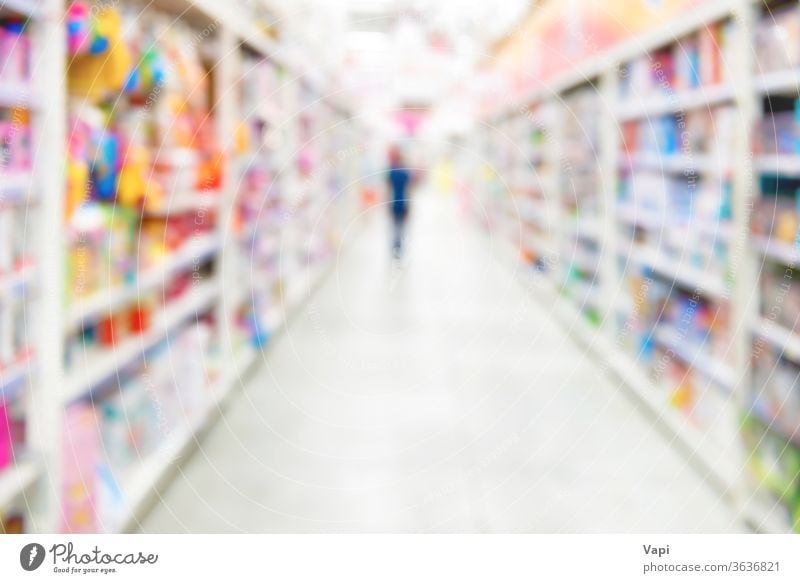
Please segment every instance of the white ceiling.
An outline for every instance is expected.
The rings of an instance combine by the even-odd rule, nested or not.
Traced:
[[[335,78],[336,84],[354,95],[365,109],[379,110],[408,103],[434,104],[448,95],[448,90],[469,75],[492,43],[509,31],[527,11],[530,0],[272,0],[270,4],[283,20],[284,37],[316,65]]]

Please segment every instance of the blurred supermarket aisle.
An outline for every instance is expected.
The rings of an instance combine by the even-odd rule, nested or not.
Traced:
[[[349,532],[414,531],[563,532],[728,532],[740,528],[730,510],[686,463],[682,457],[576,347],[544,307],[531,300],[508,267],[500,264],[474,229],[458,219],[444,198],[420,197],[412,218],[410,257],[404,270],[391,269],[384,208],[370,210],[351,227],[333,274],[269,350],[269,358],[241,392],[141,526],[143,532]]]

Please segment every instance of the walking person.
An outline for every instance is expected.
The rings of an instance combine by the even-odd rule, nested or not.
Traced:
[[[395,260],[400,260],[402,256],[406,225],[410,208],[409,189],[412,176],[404,161],[402,153],[396,145],[389,150],[389,168],[387,176],[390,192],[390,211],[393,225],[392,254]]]

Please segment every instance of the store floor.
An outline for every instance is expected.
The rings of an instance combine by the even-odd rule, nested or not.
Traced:
[[[531,299],[510,270],[495,259],[487,240],[454,212],[454,205],[442,196],[421,196],[414,209],[409,258],[403,271],[391,268],[384,208],[371,211],[350,229],[333,273],[265,354],[262,367],[232,399],[224,414],[141,525],[143,532],[725,532],[741,528],[729,509],[588,356],[577,347],[543,307]]]

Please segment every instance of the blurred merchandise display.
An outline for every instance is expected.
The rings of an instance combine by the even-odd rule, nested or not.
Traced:
[[[155,489],[174,472],[174,462],[214,420],[221,406],[290,312],[303,303],[335,254],[354,165],[324,164],[350,143],[350,117],[317,82],[293,80],[298,64],[276,57],[274,18],[258,3],[241,3],[242,10],[181,2],[156,8],[129,1],[107,4],[76,0],[68,4],[63,18],[50,18],[51,3],[20,0],[0,9],[0,234],[0,414],[0,532],[122,532],[132,529]],[[29,293],[37,285],[39,238],[48,263],[46,296]],[[54,55],[37,68],[38,42],[45,42]],[[46,465],[53,488],[38,488]],[[29,426],[53,425],[34,435]],[[54,128],[42,129],[45,117]]]
[[[743,499],[734,501],[734,510],[756,529],[776,532],[800,528],[800,495],[797,376],[800,364],[800,298],[795,287],[800,221],[800,152],[798,145],[798,78],[800,9],[784,2],[753,6],[753,38],[746,38],[733,4],[719,3],[712,10],[695,12],[665,33],[656,29],[641,42],[609,51],[609,56],[555,75],[494,115],[474,137],[475,148],[486,154],[489,164],[472,172],[481,224],[511,243],[513,255],[522,259],[538,292],[579,339],[658,417],[726,489],[742,487],[742,464],[751,468]],[[520,197],[512,185],[525,185],[534,193],[542,178],[528,144],[545,143],[559,179],[547,189],[549,205],[519,204]],[[558,251],[549,262],[542,261],[527,241]],[[743,46],[756,47],[750,70],[742,70]],[[562,278],[541,277],[544,265],[561,265]],[[548,115],[549,128],[536,112],[561,108],[560,116]],[[548,205],[563,208],[560,214],[543,212]]]

